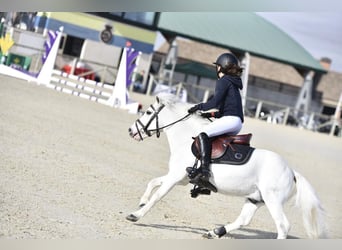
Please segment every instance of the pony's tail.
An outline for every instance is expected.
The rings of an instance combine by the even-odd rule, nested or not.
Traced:
[[[301,175],[298,172],[294,171],[296,182],[297,193],[296,198],[296,206],[300,207],[302,211],[304,226],[309,237],[312,238],[326,238],[327,236],[326,231],[325,218],[325,212],[317,195],[315,191],[309,182]]]

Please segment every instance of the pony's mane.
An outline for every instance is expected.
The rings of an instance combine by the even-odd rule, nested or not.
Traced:
[[[158,98],[160,103],[163,104],[171,109],[175,109],[176,108],[180,110],[185,110],[189,109],[190,106],[194,104],[192,104],[183,102],[179,97],[173,94],[169,93],[161,93],[157,95],[157,99]]]
[[[186,103],[182,102],[180,98],[173,94],[169,93],[161,93],[157,95],[157,97],[159,100],[159,102],[163,104],[172,110],[177,110],[180,112],[184,112],[185,114],[190,107],[194,105],[195,104]],[[207,119],[202,118],[201,116],[193,114],[192,117],[195,121],[201,123],[201,124],[205,124],[209,123],[209,120]]]
[[[171,106],[177,103],[179,103],[181,102],[180,98],[173,94],[169,93],[161,93],[157,95],[157,97],[159,100],[159,102],[167,106]]]

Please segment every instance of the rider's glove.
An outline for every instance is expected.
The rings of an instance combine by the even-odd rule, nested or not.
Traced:
[[[191,114],[195,113],[198,109],[199,111],[198,105],[196,105],[194,106],[189,109],[188,108],[188,113]]]
[[[201,116],[204,118],[209,118],[213,117],[213,114],[211,113],[206,112],[208,113],[201,113]]]

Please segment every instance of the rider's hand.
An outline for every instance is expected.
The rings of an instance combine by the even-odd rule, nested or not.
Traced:
[[[201,116],[204,118],[211,118],[212,117],[212,113],[211,113],[205,112],[207,113],[201,113]]]
[[[188,108],[188,113],[191,114],[195,113],[198,109],[199,110],[198,106],[196,105],[194,106],[189,109]]]

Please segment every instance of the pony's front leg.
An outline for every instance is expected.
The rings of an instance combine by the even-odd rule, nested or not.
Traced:
[[[150,197],[153,190],[157,187],[161,185],[165,176],[161,176],[153,179],[147,184],[147,187],[144,193],[141,198],[139,203],[139,207],[143,207],[148,201]]]
[[[171,190],[180,180],[179,179],[165,178],[169,176],[165,176],[165,177],[161,185],[151,197],[149,201],[143,206],[138,210],[132,213],[126,217],[126,219],[135,222],[137,221],[147,213],[153,206]]]

